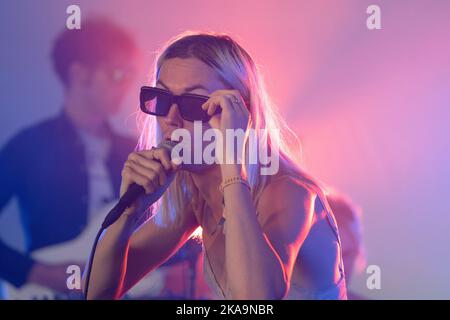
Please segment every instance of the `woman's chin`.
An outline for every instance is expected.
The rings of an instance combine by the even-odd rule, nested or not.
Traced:
[[[212,164],[187,164],[183,163],[180,169],[191,173],[195,173],[199,174],[200,173],[204,173],[208,171],[214,167],[216,165]]]

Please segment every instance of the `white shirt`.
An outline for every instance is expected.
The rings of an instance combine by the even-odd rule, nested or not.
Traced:
[[[114,193],[109,173],[106,166],[106,162],[109,152],[111,142],[106,138],[95,136],[83,130],[78,130],[79,134],[84,146],[86,160],[88,179],[88,193],[89,197],[88,202],[88,223],[95,217],[106,204],[114,199]]]

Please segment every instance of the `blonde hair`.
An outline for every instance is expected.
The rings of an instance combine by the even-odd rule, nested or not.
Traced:
[[[314,181],[300,169],[301,149],[299,141],[296,135],[287,125],[268,96],[260,71],[251,56],[234,40],[227,34],[208,32],[197,32],[187,31],[170,40],[162,49],[156,59],[153,82],[153,86],[158,78],[161,67],[165,60],[173,58],[196,58],[203,62],[216,71],[223,83],[230,89],[239,90],[250,111],[251,126],[257,134],[258,146],[277,154],[271,156],[278,156],[281,166],[293,174],[309,182]],[[157,213],[156,219],[164,225],[175,220],[178,212],[197,199],[197,194],[189,172],[179,171],[171,184],[154,209]],[[143,115],[143,126],[138,146],[139,149],[148,149],[159,143],[162,137],[154,116]],[[251,188],[252,201],[256,204],[267,182],[267,176],[260,174],[260,164],[251,164],[245,163],[244,170]],[[247,156],[249,151],[248,144],[245,145]],[[276,148],[270,148],[274,143],[278,144]],[[261,129],[265,130],[265,134],[261,134]]]

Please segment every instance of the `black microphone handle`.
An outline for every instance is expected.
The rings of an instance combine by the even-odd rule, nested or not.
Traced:
[[[145,189],[141,186],[133,182],[128,188],[124,195],[120,199],[118,203],[112,208],[105,218],[102,224],[102,228],[106,228],[113,224],[114,222],[118,220],[127,207],[128,207],[140,196],[145,193]]]

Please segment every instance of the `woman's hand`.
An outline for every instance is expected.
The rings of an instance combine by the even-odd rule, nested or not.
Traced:
[[[249,128],[250,117],[250,113],[246,106],[243,98],[238,90],[217,90],[211,94],[209,99],[203,104],[202,108],[207,111],[208,115],[213,115],[217,108],[221,108],[222,112],[212,117],[209,122],[212,128],[220,130],[222,134],[225,149],[226,143],[226,130],[229,129],[235,130],[242,129],[244,134],[245,134]],[[232,158],[235,159],[236,155],[243,156],[243,149],[238,150],[234,149],[232,156],[229,150],[226,150]],[[222,156],[223,164],[226,163],[226,158]]]
[[[221,108],[222,110],[221,114],[216,115],[211,118],[209,122],[212,128],[219,129],[225,136],[225,129],[241,129],[245,131],[248,129],[250,114],[242,97],[238,90],[218,90],[211,93],[209,100],[202,105],[203,110],[207,110],[208,115],[213,115],[217,108]]]
[[[174,176],[173,174],[179,167],[171,161],[169,149],[161,147],[160,148],[153,148],[150,150],[136,151],[131,153],[125,163],[122,172],[122,181],[120,189],[120,197],[124,194],[132,183],[136,183],[145,189],[145,194],[136,200],[133,205],[125,211],[125,215],[132,217],[136,220],[140,221],[143,214],[151,204],[145,195],[157,193],[162,195],[170,184]]]

